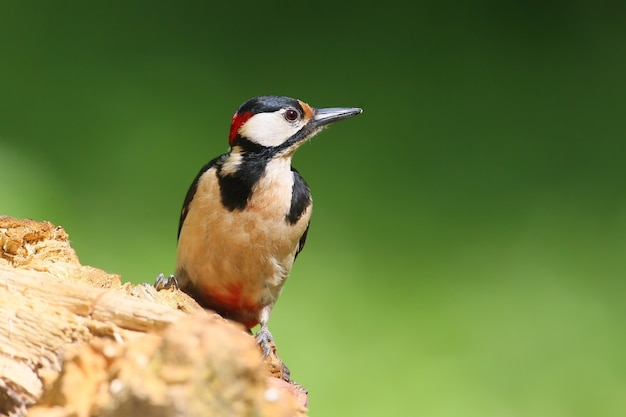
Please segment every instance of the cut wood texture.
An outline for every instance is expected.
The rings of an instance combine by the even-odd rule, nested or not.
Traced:
[[[177,290],[155,291],[151,285],[122,285],[119,276],[80,264],[64,230],[49,223],[0,216],[0,415],[13,416],[87,417],[94,416],[306,416],[307,393],[299,386],[284,380],[282,363],[275,353],[264,361],[254,339],[244,328],[202,308],[185,294]]]

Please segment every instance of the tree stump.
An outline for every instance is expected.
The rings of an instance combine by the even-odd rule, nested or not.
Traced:
[[[120,277],[92,267],[81,265],[64,229],[50,223],[16,219],[4,216],[0,218],[0,415],[13,416],[158,416],[306,416],[307,393],[299,386],[281,379],[282,363],[275,353],[264,361],[253,337],[241,326],[203,309],[192,299],[178,290],[155,291],[151,285],[121,284]]]

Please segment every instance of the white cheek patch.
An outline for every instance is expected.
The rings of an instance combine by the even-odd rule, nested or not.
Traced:
[[[260,113],[253,116],[241,127],[239,131],[240,135],[255,143],[259,144],[266,147],[271,147],[278,146],[296,133],[302,126],[302,122],[292,124],[286,121],[283,117],[282,112],[276,112],[272,113]]]

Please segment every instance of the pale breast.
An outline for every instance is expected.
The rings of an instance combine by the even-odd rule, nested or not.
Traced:
[[[199,288],[209,291],[229,291],[229,288],[237,288],[243,298],[266,305],[274,303],[292,267],[299,240],[307,227],[311,212],[311,205],[294,225],[285,220],[291,204],[291,192],[293,185],[293,174],[290,169],[290,160],[278,159],[269,162],[265,174],[256,184],[244,210],[228,210],[221,203],[219,186],[215,167],[204,173],[199,182],[197,192],[189,206],[189,211],[180,233],[178,250],[177,271],[184,270],[187,277]]]

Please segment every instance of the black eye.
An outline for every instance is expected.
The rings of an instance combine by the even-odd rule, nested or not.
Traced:
[[[289,109],[285,111],[284,115],[285,119],[292,122],[298,119],[300,115],[298,111],[294,109]]]

